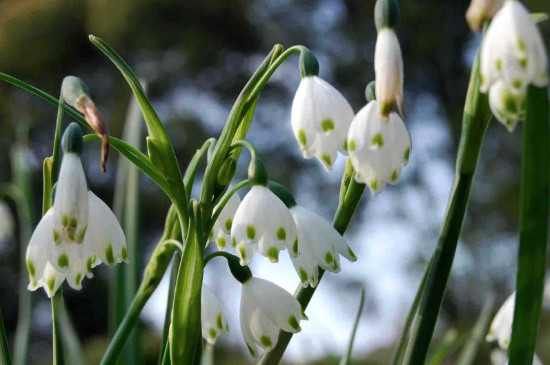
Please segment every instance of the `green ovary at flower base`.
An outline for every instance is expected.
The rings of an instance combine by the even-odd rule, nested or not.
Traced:
[[[89,190],[80,159],[83,143],[80,128],[74,123],[67,128],[63,137],[64,154],[55,193],[53,207],[48,210],[41,220],[32,236],[27,249],[26,261],[30,280],[29,289],[34,290],[43,286],[49,297],[53,296],[65,278],[71,287],[77,290],[81,289],[84,277],[93,277],[92,268],[102,262],[112,265],[126,260],[127,256],[124,234],[111,209]]]

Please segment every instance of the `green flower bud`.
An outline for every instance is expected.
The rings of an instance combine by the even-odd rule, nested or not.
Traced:
[[[272,181],[268,181],[268,187],[286,206],[286,207],[290,209],[292,207],[297,205],[297,204],[292,194],[287,188],[280,184]]]
[[[82,152],[83,148],[83,141],[82,132],[80,128],[77,123],[73,122],[66,129],[63,135],[62,140],[62,146],[64,153],[75,153],[79,156]]]
[[[314,54],[307,48],[300,53],[300,60],[299,60],[301,76],[302,78],[310,76],[317,76],[319,73],[319,64]]]
[[[253,185],[258,185],[267,186],[267,173],[263,164],[259,158],[253,158],[249,164],[248,173],[248,177]]]
[[[68,76],[63,79],[61,92],[64,99],[68,104],[76,108],[79,101],[83,96],[89,96],[89,92],[87,87],[85,83],[79,78],[74,76]]]
[[[365,90],[365,96],[367,100],[367,102],[372,102],[370,101],[376,100],[376,81],[371,81],[367,86]]]
[[[378,31],[379,31],[385,28],[394,28],[399,20],[400,18],[400,11],[399,6],[396,0],[377,0],[375,7],[375,24]]]
[[[223,163],[218,173],[216,184],[219,186],[224,187],[228,186],[232,179],[234,175],[236,169],[237,161],[232,157],[228,157]]]

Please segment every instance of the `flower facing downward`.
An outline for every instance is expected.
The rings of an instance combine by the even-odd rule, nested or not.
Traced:
[[[484,21],[492,19],[495,14],[502,7],[503,0],[472,0],[466,14],[466,19],[471,29],[477,32],[481,30]]]
[[[342,236],[335,230],[331,224],[315,213],[303,207],[297,205],[289,209],[296,224],[298,235],[298,255],[291,258],[297,272],[304,287],[308,285],[315,287],[318,281],[318,266],[327,271],[336,272],[340,272],[340,255],[351,261],[356,261],[357,258]]]
[[[241,203],[241,199],[237,193],[234,193],[229,199],[214,224],[210,239],[215,241],[219,250],[224,250],[228,251],[233,246],[233,242],[231,238],[231,231],[234,218],[238,208]]]
[[[231,236],[237,243],[237,253],[241,260],[242,265],[248,265],[252,260],[254,250],[265,256],[272,262],[278,262],[279,251],[288,247],[291,255],[293,255],[292,246],[297,240],[296,227],[291,214],[283,202],[264,185],[254,185],[245,197],[236,211],[231,230]]]
[[[525,94],[516,94],[508,89],[506,87],[503,81],[499,80],[490,87],[489,92],[489,104],[492,112],[496,119],[501,123],[511,132],[515,129],[517,123],[525,118],[525,106],[524,102],[525,98]]]
[[[525,7],[520,1],[511,0],[505,3],[495,16],[489,27],[481,48],[481,92],[487,92],[492,85],[499,80],[503,81],[507,90],[516,94],[524,94],[528,85],[533,84],[541,88],[548,84],[547,55],[542,37],[534,21]]]
[[[499,345],[503,350],[507,350],[510,343],[515,304],[515,291],[503,304],[495,316],[490,326],[489,332],[486,337],[486,341],[490,342],[497,341]]]
[[[408,164],[411,147],[411,142],[409,134],[403,121],[397,113],[391,112],[387,120],[381,117],[377,100],[372,100],[355,116],[348,134],[348,149],[350,158],[355,171],[355,181],[367,184],[373,194],[377,194],[385,187],[386,183],[394,184],[398,181],[402,168]]]
[[[77,290],[81,289],[84,276],[92,277],[92,268],[102,261],[110,265],[126,260],[127,256],[124,233],[111,210],[99,198],[89,191],[80,159],[82,148],[82,135],[79,127],[74,123],[69,126],[64,134],[62,143],[64,154],[61,164],[53,205],[45,214],[34,231],[27,249],[26,262],[30,281],[29,290],[35,290],[43,285],[49,297],[53,295],[66,278],[71,287]]]
[[[202,336],[207,342],[213,345],[216,341],[218,336],[223,332],[229,333],[228,323],[220,302],[218,299],[206,285],[202,285],[201,306],[201,318]]]
[[[403,81],[404,77],[402,53],[396,34],[392,28],[382,28],[378,33],[375,51],[375,58],[374,63],[376,79],[376,87],[377,97],[380,107],[380,114],[386,119],[396,103],[401,114],[404,115],[403,96]]]
[[[294,333],[301,331],[300,324],[301,319],[307,319],[303,313],[299,302],[289,293],[275,284],[263,279],[252,277],[243,283],[242,288],[240,310],[240,324],[243,337],[252,356],[258,356],[257,345],[268,351],[275,347],[279,336],[279,330]]]
[[[338,151],[345,152],[344,144],[347,131],[354,115],[352,108],[342,94],[327,82],[317,76],[318,72],[318,64],[311,52],[303,52],[300,59],[302,71],[302,78],[292,104],[291,117],[291,122],[294,135],[305,158],[316,156],[325,168],[330,171],[337,157]]]
[[[508,355],[506,351],[500,349],[496,349],[492,351],[491,352],[490,356],[492,365],[508,365]],[[543,365],[539,357],[535,354],[534,355],[533,361],[532,365]]]

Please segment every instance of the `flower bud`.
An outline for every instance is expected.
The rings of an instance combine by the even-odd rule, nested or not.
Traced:
[[[237,162],[235,158],[229,156],[223,163],[219,170],[216,182],[217,185],[224,188],[228,186],[232,179],[234,175],[236,168]]]
[[[376,81],[370,81],[365,90],[365,95],[367,102],[372,102],[370,101],[376,100]]]
[[[77,123],[73,122],[66,129],[63,135],[62,140],[62,146],[64,153],[74,153],[78,155],[82,154],[83,146],[83,139],[81,130]]]
[[[248,172],[248,177],[253,185],[260,185],[265,186],[267,183],[267,173],[263,164],[259,158],[253,158],[249,165]]]
[[[377,0],[375,7],[375,24],[378,31],[379,31],[385,28],[394,28],[399,20],[400,18],[400,11],[399,6],[396,0]]]
[[[85,83],[80,78],[73,76],[68,76],[63,79],[61,92],[64,100],[68,104],[78,109],[77,105],[81,102],[82,98],[89,97],[89,92],[87,87]]]
[[[318,76],[319,72],[319,64],[315,56],[310,50],[307,48],[300,53],[300,58],[299,62],[301,74],[302,78],[309,76]]]
[[[503,0],[472,0],[468,9],[466,13],[466,19],[471,29],[476,32],[480,32],[484,22],[493,18],[496,13],[502,6]]]

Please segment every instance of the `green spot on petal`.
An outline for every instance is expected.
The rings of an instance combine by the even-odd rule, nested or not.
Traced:
[[[281,227],[277,230],[276,237],[277,235],[277,239],[282,241],[286,240],[286,230],[282,227]]]
[[[333,255],[329,252],[328,251],[325,255],[325,262],[330,265],[334,260]]]
[[[348,150],[348,140],[346,139],[344,139],[343,146],[343,150],[347,152]]]
[[[232,247],[235,248],[237,244],[236,238],[232,237]]]
[[[522,81],[520,79],[516,79],[512,82],[512,86],[516,89],[520,89],[522,86]]]
[[[92,266],[93,262],[92,258],[88,258],[86,264],[86,268],[88,273],[91,273],[92,271]]]
[[[358,259],[357,258],[357,257],[354,252],[353,252],[349,246],[348,245],[347,249],[349,256],[354,260]]]
[[[69,222],[69,227],[74,229],[75,228],[76,228],[78,224],[78,220],[75,218],[71,218]]]
[[[355,151],[356,147],[356,143],[354,139],[352,137],[350,140],[349,138],[348,147],[350,152],[351,152]]]
[[[47,286],[50,291],[53,292],[55,283],[55,276],[52,276],[48,278],[47,282]]]
[[[253,240],[255,238],[256,232],[254,226],[249,225],[246,230],[247,236],[247,237],[249,240]]]
[[[299,331],[301,330],[299,323],[297,319],[294,315],[291,315],[288,320],[288,323],[294,330]]]
[[[112,243],[108,243],[110,244],[105,248],[105,254],[108,266],[109,265],[114,265],[115,261],[114,254],[113,250]]]
[[[526,50],[526,46],[525,42],[521,39],[518,39],[517,43],[518,47],[521,52],[525,52]]]
[[[36,273],[36,271],[34,263],[29,259],[26,260],[26,265],[29,273],[31,277],[34,277]]]
[[[82,279],[83,276],[82,273],[77,273],[75,277],[75,281],[77,286],[80,286]]]
[[[496,69],[499,71],[503,70],[502,69],[502,61],[500,58],[496,60]]]
[[[82,243],[84,239],[87,229],[87,224],[77,235],[76,240],[78,243]]]
[[[528,61],[527,58],[524,58],[519,60],[519,65],[523,68],[525,69],[527,66]]]
[[[222,237],[218,237],[216,240],[217,246],[220,248],[225,248],[226,246],[226,239]]]
[[[231,231],[232,225],[232,220],[233,219],[229,218],[225,221],[225,227],[227,231]]]
[[[276,262],[278,261],[279,251],[277,247],[273,246],[273,247],[268,248],[267,252],[267,256],[272,262]]]
[[[239,251],[241,258],[243,261],[246,260],[246,249],[244,247],[240,247],[239,250]]]
[[[67,255],[67,254],[64,253],[58,256],[58,258],[57,263],[60,268],[64,268],[68,266],[69,264],[69,259]]]
[[[298,134],[298,139],[300,146],[305,146],[307,142],[307,138],[304,130],[303,129],[299,129]]]
[[[251,356],[255,357],[257,356],[257,352],[249,345],[248,344],[246,345],[249,352],[250,352]]]
[[[410,149],[411,151],[410,147],[407,147],[404,151],[403,155],[405,162],[407,162],[408,163],[410,155]]]
[[[395,183],[395,181],[396,183],[399,177],[399,174],[397,169],[394,169],[391,175],[391,181]]]
[[[53,232],[53,239],[56,245],[59,245],[61,243],[61,239],[60,235],[58,231],[54,229]]]
[[[321,123],[322,130],[326,133],[330,131],[335,129],[335,124],[333,120],[329,118],[322,120]]]
[[[64,213],[62,216],[61,223],[62,221],[62,227],[66,228],[69,224],[69,219],[67,215],[67,214]]]
[[[208,332],[209,339],[210,338],[213,342],[216,339],[217,335],[217,333],[215,329],[211,328],[210,328]]]
[[[377,133],[373,136],[372,140],[372,144],[375,146],[382,147],[384,144],[384,139],[381,133]]]
[[[72,230],[67,230],[67,239],[70,241],[76,241],[76,235],[75,231],[71,229]]]
[[[293,243],[292,248],[293,253],[296,255],[298,254],[298,238],[296,238]]]
[[[218,313],[217,317],[216,318],[216,323],[217,327],[221,330],[223,330],[223,321],[221,313]]]
[[[304,268],[300,267],[299,272],[299,276],[302,283],[304,283],[308,282],[309,278],[307,271]]]
[[[271,339],[267,336],[266,337],[265,335],[260,337],[260,342],[264,348],[270,348],[272,347],[272,343]]]
[[[339,265],[337,261],[336,262],[335,260],[332,268],[335,272],[339,271]]]
[[[372,190],[376,191],[378,188],[378,182],[375,178],[374,180],[370,181],[370,184],[369,185]]]
[[[332,165],[331,157],[327,154],[323,153],[321,156],[322,161],[324,161],[327,165],[327,166],[331,167]]]
[[[121,249],[121,257],[123,261],[126,261],[128,257],[127,253],[127,249],[124,245]]]

